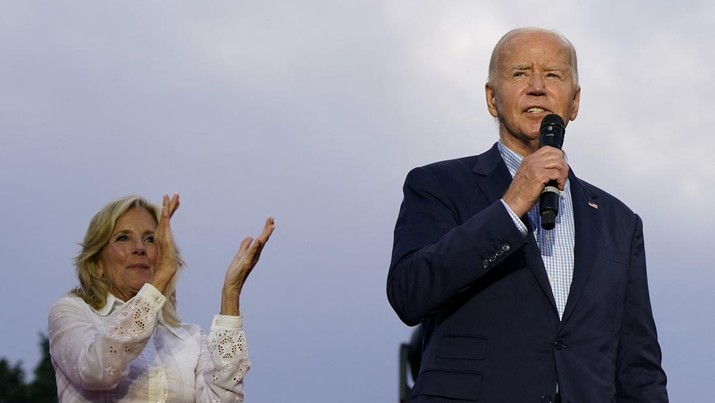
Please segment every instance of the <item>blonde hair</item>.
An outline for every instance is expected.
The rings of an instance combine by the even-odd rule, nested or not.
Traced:
[[[107,279],[101,275],[98,264],[101,252],[108,243],[114,230],[117,221],[128,211],[134,208],[143,209],[150,213],[158,225],[161,210],[141,196],[130,195],[108,203],[96,213],[90,222],[83,241],[80,245],[82,249],[74,259],[79,282],[79,286],[71,292],[80,297],[89,305],[95,309],[101,309],[106,305],[111,285]],[[176,283],[179,275],[176,275],[163,293],[167,296],[167,300],[162,309],[164,321],[171,326],[179,326],[181,322],[176,309]],[[178,266],[182,267],[184,263],[177,247],[176,249]]]

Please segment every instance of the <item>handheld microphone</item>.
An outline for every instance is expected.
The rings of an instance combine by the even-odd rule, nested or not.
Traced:
[[[560,200],[560,194],[556,180],[552,180],[547,183],[542,192],[540,198],[540,205],[541,225],[543,229],[550,230],[554,228]],[[565,131],[565,127],[563,119],[558,115],[554,114],[550,114],[543,118],[540,128],[540,147],[549,146],[559,149],[561,149],[563,143]]]

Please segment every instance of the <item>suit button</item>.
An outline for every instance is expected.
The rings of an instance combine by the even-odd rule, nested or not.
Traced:
[[[483,261],[482,265],[483,269],[488,269],[489,265],[490,264],[488,260],[484,260],[486,261]]]
[[[556,340],[554,343],[554,348],[558,350],[561,350],[565,348],[567,346],[560,340]]]
[[[541,398],[542,403],[552,403],[552,400],[550,396],[548,395],[542,395]]]
[[[508,243],[504,243],[501,248],[503,252],[506,252],[510,250],[510,245]]]

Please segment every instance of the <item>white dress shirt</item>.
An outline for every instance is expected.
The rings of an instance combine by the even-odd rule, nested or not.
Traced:
[[[167,300],[155,287],[146,283],[135,297],[125,303],[110,294],[105,307],[96,311],[77,296],[63,297],[55,303],[49,314],[49,330],[50,352],[56,375],[59,402],[242,402],[244,396],[243,379],[250,366],[241,316],[215,315],[208,338],[197,325],[186,324],[171,328],[164,321],[160,311]]]

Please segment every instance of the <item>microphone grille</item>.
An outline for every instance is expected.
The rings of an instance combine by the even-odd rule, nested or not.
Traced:
[[[564,122],[562,118],[558,115],[556,114],[550,114],[546,116],[542,119],[541,126],[542,131],[545,126],[552,126],[557,125],[563,127],[564,127]]]
[[[541,122],[539,142],[540,147],[549,146],[561,149],[564,140],[565,128],[563,119],[559,115],[553,114],[548,114]]]

